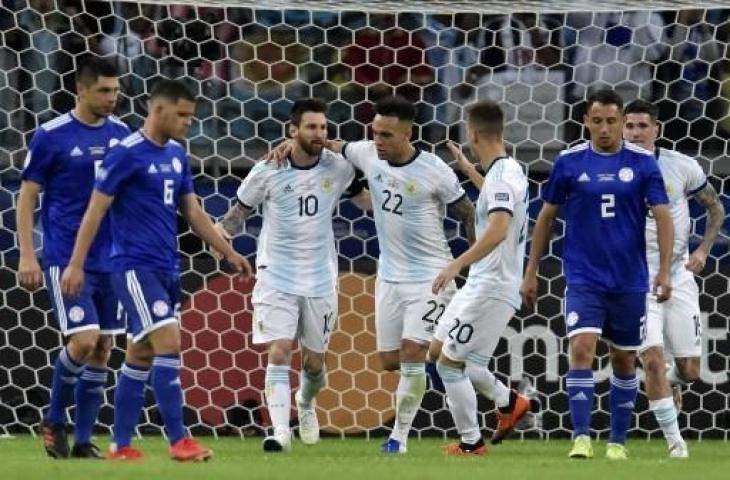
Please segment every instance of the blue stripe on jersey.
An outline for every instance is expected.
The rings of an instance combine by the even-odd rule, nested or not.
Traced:
[[[79,121],[70,112],[42,125],[36,131],[30,144],[26,165],[20,178],[41,184],[44,194],[41,210],[41,220],[43,227],[43,262],[45,266],[67,264],[72,252],[76,236],[94,186],[95,172],[108,149],[130,133],[128,127],[116,119],[108,118],[99,126],[89,126]],[[86,271],[110,272],[109,257],[111,250],[111,229],[109,220],[105,219],[102,223],[96,238],[90,249],[85,266]]]

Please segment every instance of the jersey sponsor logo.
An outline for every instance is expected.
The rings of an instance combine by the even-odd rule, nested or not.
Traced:
[[[571,311],[568,315],[566,321],[566,322],[569,327],[573,327],[574,326],[578,323],[579,319],[580,318],[578,313],[574,311]]]
[[[77,323],[82,322],[85,316],[85,312],[83,308],[79,306],[74,306],[69,310],[68,315],[69,318],[72,322]]]
[[[583,172],[578,178],[578,182],[590,182],[591,179],[590,178],[586,172]]]
[[[148,169],[148,173],[151,174],[157,174],[158,172],[158,170],[154,164],[151,164]]]
[[[156,316],[161,317],[166,316],[169,312],[169,307],[166,301],[160,300],[156,300],[153,304],[152,310]]]
[[[570,400],[579,401],[587,401],[588,399],[584,392],[582,391],[581,391],[577,393],[577,394],[570,398]]]
[[[600,173],[602,174],[598,174],[598,181],[601,182],[610,182],[615,181],[615,177],[616,175],[612,173]]]
[[[82,150],[77,146],[76,146],[71,150],[70,155],[71,157],[75,157],[82,156],[83,154]]]
[[[105,153],[106,147],[102,146],[90,146],[89,149],[89,153],[93,156],[103,156]]]
[[[172,167],[175,172],[179,174],[182,172],[182,164],[178,157],[173,157],[172,162]]]
[[[374,178],[375,181],[381,183],[383,182],[383,177],[381,173],[378,173]]]
[[[618,175],[620,180],[624,182],[630,182],[634,179],[634,174],[633,170],[629,167],[624,167],[619,170],[619,174]]]
[[[634,402],[630,401],[628,401],[618,405],[619,408],[623,408],[632,410],[636,407],[635,406]]]
[[[288,193],[293,193],[294,190],[290,183],[289,185],[288,183],[285,187],[284,186],[283,193],[287,194]]]

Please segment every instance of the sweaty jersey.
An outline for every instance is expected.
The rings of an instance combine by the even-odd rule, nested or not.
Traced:
[[[545,202],[564,206],[563,212],[566,228],[563,256],[567,284],[588,286],[599,291],[618,293],[645,292],[649,289],[645,242],[646,204],[651,206],[669,203],[660,171],[653,153],[625,142],[617,153],[606,154],[594,152],[589,141],[559,153],[542,195]]]
[[[71,256],[76,236],[93,190],[95,174],[107,150],[129,134],[129,128],[116,117],[109,116],[98,126],[86,125],[69,112],[43,124],[37,129],[30,144],[25,166],[21,176],[22,180],[38,183],[45,192],[41,208],[41,220],[43,227],[43,262],[46,267],[53,265],[66,265]],[[110,272],[109,257],[111,246],[111,235],[109,221],[105,220],[101,225],[98,234],[89,251],[85,266],[87,271]]]
[[[671,271],[673,284],[678,284],[685,280],[693,278],[693,274],[684,267],[688,259],[688,248],[691,223],[689,208],[687,200],[706,186],[707,179],[702,169],[695,159],[675,151],[662,148],[656,148],[656,156],[665,185],[670,204],[674,230],[674,240]],[[659,251],[657,241],[656,221],[652,217],[648,217],[646,227],[647,255],[650,279],[654,277],[658,271],[659,265]]]
[[[263,162],[256,164],[245,178],[237,192],[238,201],[250,211],[261,205],[263,222],[257,245],[257,278],[268,286],[280,292],[309,297],[323,297],[332,295],[336,287],[338,268],[332,222],[334,209],[343,193],[355,177],[355,169],[338,155],[328,150],[323,150],[317,163],[308,167],[297,167],[290,161],[280,169]]]
[[[192,175],[184,146],[171,139],[164,145],[160,145],[145,137],[139,130],[125,138],[107,154],[99,171],[96,188],[99,192],[115,197],[110,210],[113,240],[111,257],[114,271],[143,270],[174,272],[178,271],[177,213],[182,196],[193,193]]]
[[[521,305],[519,289],[522,278],[528,217],[527,211],[529,192],[527,179],[518,162],[511,157],[500,157],[493,161],[486,173],[476,206],[476,238],[481,238],[490,226],[489,215],[494,212],[503,211],[509,213],[512,217],[506,238],[488,255],[471,266],[466,282],[484,290],[484,298],[495,298],[508,302],[518,310]]]
[[[360,141],[346,144],[343,149],[343,156],[364,173],[371,195],[380,251],[378,266],[378,278],[390,282],[431,282],[452,257],[443,228],[445,206],[460,199],[465,193],[452,169],[437,156],[417,149],[412,159],[404,164],[398,165],[379,159],[374,141]]]

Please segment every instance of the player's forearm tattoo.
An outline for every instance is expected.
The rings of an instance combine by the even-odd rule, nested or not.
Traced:
[[[467,238],[469,245],[473,245],[476,241],[475,226],[475,210],[474,206],[467,196],[463,196],[460,200],[450,205],[449,208],[451,215],[462,223],[466,231]]]
[[[244,222],[250,212],[249,210],[237,202],[227,213],[224,217],[221,223],[226,233],[231,237],[238,235],[242,230]]]
[[[706,252],[710,251],[722,227],[725,217],[725,212],[724,207],[714,187],[708,183],[696,196],[697,201],[707,209],[708,214],[708,218],[704,234],[703,240],[700,246]]]

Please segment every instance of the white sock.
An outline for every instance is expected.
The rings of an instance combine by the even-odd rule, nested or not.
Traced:
[[[326,376],[324,368],[315,374],[302,370],[300,377],[300,399],[303,407],[307,408],[311,408],[312,401],[318,393],[326,384]]]
[[[666,377],[669,382],[671,386],[677,386],[675,385],[685,386],[689,385],[682,377],[679,373],[676,364],[673,364],[667,371]]]
[[[509,388],[505,385],[489,371],[486,365],[481,365],[473,362],[467,361],[465,369],[465,373],[468,377],[476,390],[485,397],[495,402],[497,408],[507,407],[509,404],[510,392]]]
[[[426,381],[425,364],[422,362],[404,362],[400,364],[400,378],[396,393],[396,415],[393,430],[390,437],[397,440],[402,444],[406,444],[413,421],[417,413],[426,390]]]
[[[673,402],[672,396],[662,399],[649,401],[649,408],[654,414],[658,423],[661,428],[669,446],[677,442],[683,440],[678,425],[676,409]]]
[[[475,444],[481,439],[481,435],[477,419],[477,402],[476,393],[472,384],[462,370],[443,365],[438,363],[437,368],[444,384],[447,395],[449,408],[462,442],[470,444]]]
[[[265,378],[265,394],[267,406],[274,431],[288,429],[290,424],[291,398],[291,392],[289,378],[289,366],[270,365],[267,366]]]

